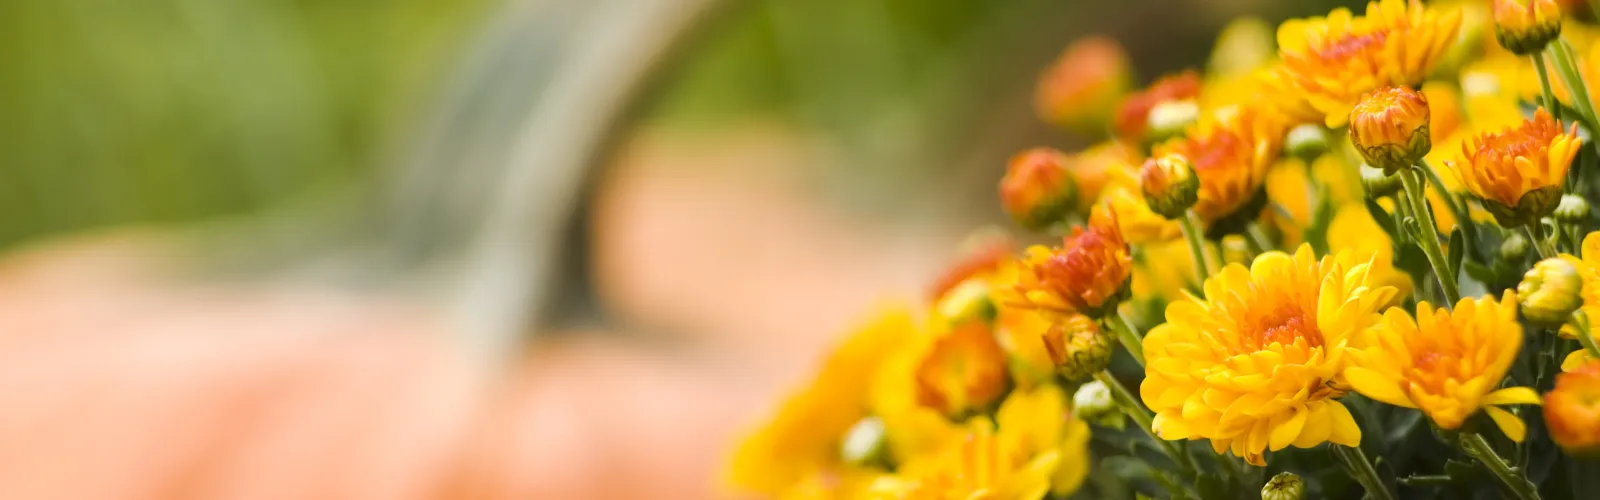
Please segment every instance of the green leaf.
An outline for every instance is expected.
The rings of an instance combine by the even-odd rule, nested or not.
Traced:
[[[1458,277],[1467,250],[1463,231],[1458,227],[1450,235],[1447,260],[1451,277]]]
[[[1463,266],[1468,276],[1482,283],[1489,284],[1497,283],[1498,275],[1495,271],[1488,267],[1473,261],[1465,261]]]
[[[1369,214],[1380,227],[1390,236],[1391,240],[1396,241],[1400,240],[1400,236],[1393,222],[1393,218],[1391,214],[1385,210],[1375,200],[1369,199],[1365,199],[1365,206]]]

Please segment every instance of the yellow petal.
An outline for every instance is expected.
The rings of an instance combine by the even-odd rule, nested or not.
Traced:
[[[1300,409],[1299,411],[1295,411],[1289,420],[1273,429],[1270,436],[1269,445],[1271,451],[1277,451],[1283,449],[1295,441],[1299,436],[1305,425],[1307,418],[1309,412],[1304,409]]]
[[[1580,349],[1572,352],[1564,359],[1561,365],[1561,370],[1565,372],[1570,372],[1592,359],[1587,354],[1585,350]]]
[[[1481,402],[1484,405],[1540,404],[1540,397],[1533,389],[1526,387],[1513,387],[1499,390],[1490,393],[1485,396]]]
[[[1341,403],[1337,401],[1331,401],[1327,403],[1332,425],[1328,441],[1348,446],[1358,446],[1361,438],[1361,430],[1348,409]]]
[[[1526,427],[1522,420],[1509,412],[1494,406],[1484,406],[1486,412],[1508,438],[1515,442],[1521,443],[1524,439],[1526,434]]]
[[[1368,397],[1382,402],[1401,407],[1412,408],[1417,408],[1394,381],[1384,377],[1377,372],[1363,367],[1350,367],[1344,373],[1346,381],[1358,392]]]

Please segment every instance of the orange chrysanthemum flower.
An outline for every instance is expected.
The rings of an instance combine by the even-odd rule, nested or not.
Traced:
[[[1396,289],[1369,281],[1371,254],[1358,257],[1350,251],[1317,259],[1305,244],[1293,256],[1276,250],[1258,256],[1249,268],[1233,263],[1205,282],[1204,297],[1171,303],[1166,310],[1166,322],[1150,331],[1143,344],[1147,358],[1146,377],[1140,389],[1143,401],[1155,412],[1154,429],[1165,440],[1208,438],[1218,453],[1228,450],[1256,465],[1264,465],[1264,452],[1289,446],[1310,447],[1327,441],[1354,447],[1360,441],[1360,431],[1347,408],[1337,400],[1348,390],[1342,378],[1348,348],[1379,320],[1378,309],[1391,300]]]
[[[1281,25],[1277,36],[1285,74],[1304,95],[1312,106],[1325,114],[1326,124],[1331,127],[1344,126],[1350,111],[1361,95],[1383,86],[1413,86],[1422,81],[1456,39],[1462,17],[1458,8],[1440,12],[1425,8],[1419,0],[1382,0],[1369,3],[1365,16],[1357,17],[1344,7],[1334,10],[1327,17],[1291,20]]]
[[[1576,132],[1576,123],[1567,132],[1541,107],[1533,118],[1525,120],[1519,127],[1498,132],[1484,133],[1462,144],[1463,161],[1459,163],[1447,161],[1469,191],[1483,200],[1485,208],[1496,217],[1502,226],[1512,227],[1533,223],[1552,212],[1557,206],[1568,169],[1581,144]]]
[[[1527,430],[1519,418],[1496,405],[1538,404],[1539,397],[1531,388],[1517,387],[1495,390],[1515,360],[1523,342],[1523,331],[1517,320],[1517,298],[1509,289],[1498,302],[1492,297],[1461,299],[1453,311],[1433,308],[1427,301],[1418,303],[1416,320],[1402,308],[1391,308],[1384,315],[1383,326],[1369,334],[1368,347],[1353,366],[1345,370],[1345,377],[1358,392],[1373,399],[1397,406],[1419,409],[1442,429],[1457,429],[1472,415],[1483,409],[1510,439],[1521,442]]]
[[[1557,376],[1554,389],[1544,395],[1544,416],[1552,439],[1570,455],[1590,457],[1600,454],[1600,361],[1589,361],[1574,369]]]
[[[1153,158],[1176,154],[1188,158],[1200,182],[1199,197],[1193,208],[1204,221],[1211,222],[1227,217],[1259,200],[1270,167],[1280,153],[1285,126],[1254,106],[1202,119],[1186,137],[1167,142],[1156,148]]]
[[[1061,247],[1052,249],[1041,246],[1030,247],[1023,258],[1014,290],[1017,296],[1014,301],[1020,306],[1061,313],[1075,312],[1096,318],[1112,312],[1127,295],[1133,262],[1129,247],[1117,227],[1115,216],[1102,206],[1093,212],[1088,228],[1074,228],[1073,233],[1065,238]]]
[[[1144,90],[1131,94],[1122,101],[1114,118],[1113,127],[1118,137],[1131,142],[1138,142],[1144,137],[1150,112],[1157,104],[1168,101],[1177,101],[1194,99],[1200,94],[1201,84],[1199,73],[1191,70],[1161,77]]]
[[[1113,107],[1126,92],[1132,79],[1132,65],[1127,54],[1119,43],[1109,37],[1092,36],[1077,40],[1066,48],[1056,61],[1040,76],[1035,95],[1035,106],[1040,117],[1050,123],[1077,129],[1090,129],[1103,126],[1113,112]]]

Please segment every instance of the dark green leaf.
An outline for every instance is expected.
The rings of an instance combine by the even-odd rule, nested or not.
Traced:
[[[1448,245],[1448,252],[1447,261],[1450,268],[1449,272],[1452,277],[1459,277],[1463,260],[1467,252],[1464,234],[1462,230],[1458,227],[1451,233]]]
[[[1465,261],[1463,266],[1468,276],[1480,282],[1487,284],[1491,284],[1497,282],[1498,274],[1490,268],[1476,262],[1470,261]]]

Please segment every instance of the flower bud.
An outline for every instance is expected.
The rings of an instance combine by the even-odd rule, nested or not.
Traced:
[[[1526,273],[1517,290],[1523,317],[1535,324],[1555,328],[1565,323],[1573,312],[1582,305],[1581,291],[1583,285],[1582,278],[1576,266],[1566,257],[1555,257],[1542,260]]]
[[[1503,47],[1517,55],[1527,55],[1542,51],[1549,42],[1557,38],[1561,31],[1562,12],[1558,4],[1553,0],[1493,0],[1492,5],[1496,39]]]
[[[1103,36],[1090,36],[1075,41],[1047,68],[1038,81],[1035,94],[1035,108],[1040,117],[1051,123],[1074,130],[1085,131],[1102,130],[1116,109],[1117,104],[1128,91],[1132,78],[1132,64],[1123,47],[1116,40]]]
[[[1306,123],[1297,126],[1290,130],[1287,136],[1285,144],[1287,153],[1293,156],[1309,162],[1319,157],[1328,150],[1328,140],[1325,128],[1318,124],[1312,123]]]
[[[1587,221],[1590,213],[1590,206],[1588,202],[1580,196],[1568,194],[1562,196],[1553,214],[1558,222],[1565,224],[1580,224]]]
[[[1109,388],[1104,384],[1096,380],[1092,380],[1083,384],[1073,395],[1073,414],[1083,420],[1101,426],[1121,430],[1125,425],[1125,416],[1117,405]]]
[[[1174,137],[1182,135],[1188,127],[1196,122],[1200,114],[1199,105],[1192,99],[1182,100],[1171,100],[1159,102],[1150,109],[1147,119],[1147,127],[1145,141],[1149,144],[1158,144]]]
[[[997,309],[991,297],[989,286],[980,280],[967,280],[957,285],[944,294],[935,305],[936,309],[944,319],[953,323],[962,323],[968,321],[975,320],[992,323],[997,315]]]
[[[1108,335],[1104,334],[1092,320],[1080,314],[1073,314],[1058,322],[1045,332],[1042,337],[1047,351],[1058,372],[1069,381],[1078,382],[1090,379],[1093,375],[1105,369],[1109,364],[1113,350],[1112,342]]]
[[[1042,230],[1061,220],[1075,209],[1077,201],[1077,188],[1067,164],[1071,161],[1068,156],[1052,148],[1041,147],[1024,151],[1013,156],[1008,163],[1007,171],[999,186],[999,193],[1002,205],[1008,214],[1022,226],[1031,230]]]
[[[1305,487],[1300,477],[1290,472],[1282,472],[1272,477],[1261,491],[1261,500],[1299,500],[1303,498]]]
[[[1224,265],[1237,263],[1242,265],[1249,266],[1251,262],[1252,257],[1248,242],[1244,236],[1236,234],[1230,234],[1223,237],[1220,243],[1221,247],[1221,253]]]
[[[875,416],[868,416],[854,424],[845,434],[840,447],[840,457],[844,463],[857,466],[876,466],[886,464],[888,460],[888,453],[886,429],[882,420]]]
[[[1351,111],[1348,128],[1351,142],[1366,161],[1390,175],[1413,166],[1431,150],[1431,141],[1429,129],[1430,111],[1425,95],[1406,87],[1387,87],[1375,90],[1365,95]]]
[[[1156,158],[1150,158],[1144,164],[1140,173],[1140,186],[1145,200],[1151,211],[1170,220],[1180,218],[1197,202],[1200,182],[1189,161],[1184,156],[1177,154],[1169,154]]]
[[[1543,413],[1551,439],[1568,454],[1576,457],[1587,458],[1600,457],[1600,361],[1589,360],[1578,367],[1556,376],[1553,390],[1543,396]]]
[[[1509,262],[1520,263],[1526,255],[1529,248],[1529,242],[1523,235],[1513,232],[1508,235],[1502,242],[1499,249],[1499,259]]]
[[[1381,169],[1363,163],[1359,168],[1361,183],[1369,198],[1378,198],[1386,196],[1391,196],[1398,192],[1402,187],[1401,179],[1397,176],[1387,174]]]

